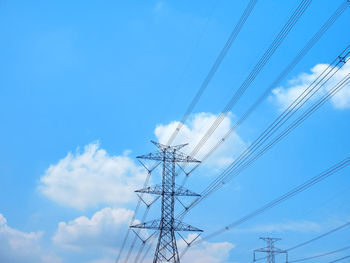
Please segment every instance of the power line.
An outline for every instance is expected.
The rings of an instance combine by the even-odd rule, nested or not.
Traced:
[[[199,37],[194,45],[194,47],[186,63],[185,64],[184,69],[181,74],[178,80],[176,81],[178,82],[176,86],[175,84],[175,88],[176,88],[180,85],[180,81],[183,77],[185,75],[185,71],[188,70],[189,67],[192,61],[194,55],[194,51],[198,49],[199,45],[202,40],[205,33],[210,20],[213,15],[216,8],[220,0],[216,0],[209,13],[210,13],[207,17],[205,25],[202,30]]]
[[[206,28],[208,24],[210,19],[212,16],[217,5],[219,1],[220,0],[216,0],[215,4],[214,5],[211,10],[209,17],[199,38],[197,41],[196,46],[198,46],[204,34]],[[118,257],[116,261],[118,263],[119,260],[122,252],[124,248],[126,241],[127,240],[130,233],[130,229],[128,228],[126,235],[122,243],[122,247],[119,253]],[[140,205],[140,199],[139,199],[135,209],[134,211],[134,215],[136,215]],[[146,177],[144,184],[144,186],[145,188],[148,183],[148,179]],[[130,225],[134,223],[135,218],[134,217],[131,221]],[[147,213],[148,211],[147,212],[146,210],[143,216],[144,218]],[[190,59],[189,60],[187,63],[187,67],[188,67]],[[140,252],[141,251],[139,251],[138,256]],[[142,248],[140,249],[143,249],[143,245]]]
[[[336,164],[320,174],[312,178],[300,185],[294,188],[285,194],[270,202],[258,209],[252,212],[238,220],[225,227],[221,229],[216,231],[201,240],[206,240],[218,235],[249,220],[253,218],[287,200],[304,191],[333,174],[344,168],[350,164],[350,157],[349,157]],[[287,250],[291,250],[295,248],[291,248]]]
[[[190,174],[201,165],[204,161],[208,159],[212,153],[216,151],[228,138],[250,115],[264,100],[270,93],[272,89],[276,87],[279,83],[295,66],[307,53],[318,41],[330,27],[345,10],[348,6],[348,4],[345,0],[335,11],[307,43],[299,52],[296,56],[272,83],[259,98],[230,129],[205,155],[201,160],[202,162],[194,166],[187,174],[182,183],[183,186],[186,182]],[[209,137],[206,139],[203,138],[207,135],[204,135],[201,141],[197,144],[195,148],[189,155],[194,157],[203,146]]]
[[[150,241],[150,242],[147,249],[146,250],[142,257],[140,257],[140,261],[139,262],[137,261],[135,261],[135,263],[139,263],[140,262],[140,263],[144,262],[145,259],[147,255],[150,251],[152,247],[153,243],[155,239],[155,237],[153,237]]]
[[[194,166],[188,174],[190,174],[202,164],[206,160],[210,157],[212,153],[216,151],[228,138],[232,133],[236,131],[239,126],[247,119],[266,98],[270,94],[271,90],[277,86],[299,62],[319,40],[325,33],[334,23],[345,10],[349,6],[349,2],[346,0],[339,5],[339,6],[335,11],[320,28],[294,58],[288,65],[279,75],[258,99],[229,130],[201,159],[202,163]],[[184,180],[183,185],[184,185],[189,176],[186,176]],[[203,146],[202,145],[199,149]]]
[[[339,64],[345,65],[346,61],[338,58],[333,61],[331,65],[325,69],[309,87],[279,116],[277,118],[246,150],[205,189],[201,192],[201,197],[197,199],[185,210],[180,215],[181,217],[201,201],[205,199],[209,195],[218,189],[229,180],[230,180],[264,153],[287,134],[302,122],[305,118],[300,121],[300,118],[294,122],[293,127],[289,126],[281,135],[277,137],[268,145],[249,160],[250,156],[252,156],[254,152],[258,150],[261,145],[266,141],[292,116],[293,116],[302,105],[333,76],[341,67],[337,68]],[[349,45],[342,54],[349,55]],[[317,102],[322,105],[325,102]],[[311,113],[317,109],[311,110]]]
[[[142,240],[142,243],[140,249],[138,251],[134,260],[134,263],[136,263],[140,260],[143,250],[145,247],[147,243],[147,240],[148,242],[151,238],[152,239],[151,241],[153,240],[156,233],[156,231],[152,233],[146,240]]]
[[[333,88],[331,93],[330,93],[316,104],[300,117],[282,133],[278,136],[270,143],[262,149],[259,153],[249,160],[249,162],[244,164],[236,173],[236,175],[239,173],[248,166],[250,165],[263,154],[276,143],[282,139],[291,131],[295,128],[310,115],[325,103],[332,96],[336,93],[342,88],[348,85],[350,81],[350,74],[348,74],[334,89]]]
[[[239,169],[235,171],[235,174],[233,174],[234,177],[238,175],[242,170],[246,168],[250,165],[263,154],[276,143],[282,139],[284,137],[292,130],[296,127],[312,113],[316,109],[311,109],[307,114],[303,115],[303,118],[299,118],[296,122],[289,126],[288,129],[287,129],[277,137],[269,144],[266,146],[257,154],[247,162],[240,167],[239,168]],[[220,185],[218,185],[217,189],[213,189],[213,191],[215,191],[219,188],[220,188],[222,184]],[[233,178],[231,174],[231,176],[231,177],[227,179],[230,180]],[[320,103],[316,105],[318,108],[321,103]],[[345,86],[348,82],[347,83],[341,86],[341,87]],[[229,181],[225,181],[222,183],[226,183]],[[348,75],[347,80],[349,80],[349,76]]]
[[[243,95],[248,88],[278,48],[294,26],[295,25],[311,3],[311,0],[303,0],[296,9],[286,23],[265,52],[253,69],[246,78],[238,89],[233,95],[229,101],[203,137],[202,137],[200,141],[192,151],[190,155],[192,156],[196,154],[204,143],[205,143],[221,123],[233,107]]]
[[[334,22],[334,21],[333,20],[333,22]]]
[[[205,90],[215,74],[233,43],[237,37],[245,23],[249,17],[257,1],[258,0],[250,0],[243,13],[234,28],[225,44],[223,48],[220,52],[209,72],[205,78],[199,89],[190,104],[182,118],[177,127],[168,140],[167,145],[171,145],[184,124],[193,110]]]
[[[330,263],[334,263],[345,259],[350,258],[350,255],[348,255],[346,256],[335,260],[328,262]]]
[[[206,88],[216,72],[227,53],[247,20],[256,4],[257,0],[250,0],[243,13],[234,28],[224,46],[211,69],[205,79],[196,95],[187,110],[180,123],[184,123],[195,106]],[[125,237],[122,244],[121,250],[119,251],[116,263],[118,263],[125,246],[125,245],[130,233],[130,229],[128,229]],[[177,128],[169,139],[168,144],[169,145],[171,144],[180,130],[182,126],[178,126]],[[140,199],[136,206],[135,212],[130,224],[131,226],[135,219],[135,217],[140,205]],[[146,179],[144,185],[147,185],[149,179]]]
[[[125,258],[123,263],[127,263],[130,257],[135,245],[137,240],[139,236],[140,230],[142,229],[137,229],[137,232],[136,232],[133,240],[130,247],[128,252],[126,258]],[[146,218],[150,208],[150,206],[147,206],[147,207],[144,214],[143,215],[142,219],[141,220],[141,221],[145,221]],[[141,196],[140,199],[142,199]],[[143,244],[145,243],[144,241]]]
[[[125,243],[126,242],[123,242],[123,248]],[[138,209],[138,205],[137,207],[136,211]],[[120,258],[120,255],[117,257]],[[254,2],[254,4],[255,4],[255,3]],[[135,214],[136,214],[136,213],[135,212]],[[126,236],[126,238],[127,238],[127,237]],[[118,260],[117,261],[118,263]]]
[[[279,116],[271,126],[266,129],[260,138],[258,138],[244,154],[239,157],[228,170],[225,171],[226,175],[222,176],[222,178],[228,177],[229,173],[236,172],[235,176],[244,168],[255,160],[269,148],[274,144],[280,140],[285,134],[289,132],[291,128],[289,128],[280,136],[274,139],[274,141],[267,146],[262,150],[246,164],[244,163],[258,148],[264,142],[274,133],[290,118],[296,113],[298,109],[305,104],[307,100],[311,98],[320,88],[326,84],[329,80],[344,64],[340,65],[342,66],[338,68],[337,67],[339,63],[346,63],[346,61],[343,62],[340,58],[339,62],[329,70],[326,69],[317,79],[316,85],[312,85],[301,94],[290,106],[285,112],[286,113]],[[293,126],[300,124],[300,116],[299,120],[294,122]],[[326,72],[324,76],[321,75]],[[340,84],[343,82],[339,82],[339,86]],[[236,170],[232,169],[236,167]],[[220,184],[216,185],[220,187]],[[218,190],[215,189],[211,191]],[[349,55],[349,52],[346,54]],[[320,103],[314,105],[320,104],[321,102]]]
[[[140,162],[142,165],[147,171],[147,175],[143,185],[144,188],[147,187],[152,171],[157,168],[157,167],[160,163],[161,162],[156,163],[151,169],[149,169],[141,162]],[[128,228],[125,236],[123,240],[121,248],[119,251],[116,261],[116,263],[118,263],[124,250],[126,243],[130,234],[130,228]],[[130,225],[134,224],[138,210],[139,210],[142,201],[142,197],[143,195],[141,192],[141,195],[140,195],[135,209],[131,220]],[[145,218],[148,212],[149,208],[148,206],[144,213],[143,218]],[[129,254],[131,253],[130,250],[134,249],[132,248],[130,248],[128,253]]]
[[[214,233],[210,236],[209,237],[220,234],[225,231],[229,230],[232,227],[242,223],[251,218],[263,212],[268,209],[278,204],[277,203],[278,199],[271,203],[270,203],[261,209],[258,210],[254,212],[242,219],[229,226],[228,226],[221,230]],[[311,110],[315,110],[316,109],[326,101],[343,87],[348,84],[349,84],[350,80],[350,73],[342,80],[325,96],[318,103],[312,107],[311,106]],[[338,230],[338,229],[328,232],[327,233],[307,242],[305,242],[299,245],[298,246],[304,245],[322,237],[331,233]],[[307,111],[305,116],[309,115],[311,111]],[[189,247],[187,247],[185,252],[186,252]],[[295,248],[291,248],[289,250],[293,249]],[[339,229],[342,228],[341,226]],[[271,207],[269,206],[272,205]]]
[[[311,239],[298,244],[291,247],[286,250],[289,251],[302,247],[318,240],[327,236],[340,230],[349,226],[350,224],[350,222],[348,222],[328,231],[327,232],[315,237]],[[257,261],[265,259],[266,258],[260,258],[255,261]]]
[[[263,206],[256,210],[230,224],[214,232],[186,247],[183,256],[191,246],[196,245],[206,240],[210,239],[227,231],[253,218],[285,201],[289,199],[297,194],[302,192],[319,182],[333,174],[344,168],[350,164],[350,157],[348,157],[343,160],[339,162],[320,174],[312,178],[281,196]],[[305,245],[323,237],[339,230],[345,227],[350,224],[350,222],[345,224],[322,235],[302,243],[288,249],[286,250],[289,251]],[[261,260],[260,258],[255,261]]]
[[[327,94],[323,96],[311,107],[306,111],[284,131],[280,135],[276,137],[274,141],[266,146],[262,151],[247,163],[243,167],[243,168],[250,164],[252,160],[257,158],[275,143],[277,142],[292,130],[296,127],[312,113],[320,107],[342,88],[347,85],[350,81],[350,73],[346,76],[331,89]],[[292,191],[268,204],[245,217],[226,227],[199,241],[193,244],[196,244],[215,235],[217,235],[232,228],[232,227],[242,223],[251,218],[259,214],[285,200],[293,196],[299,192],[304,190],[312,185],[316,183],[322,179],[316,180],[318,179],[309,181],[306,185],[299,186],[296,191]],[[341,169],[345,166],[344,164],[348,165],[349,158],[347,158],[337,166],[330,170],[324,175],[328,176]],[[337,68],[335,72],[330,76],[332,77],[340,68]],[[342,56],[340,61],[346,62]],[[326,235],[326,233],[320,237],[313,239],[314,240]],[[329,72],[332,72],[335,67]],[[294,249],[293,247],[289,249]],[[305,242],[303,245],[307,243]],[[345,54],[348,55],[348,53]]]
[[[204,36],[207,29],[209,23],[220,0],[215,0],[215,2],[208,13],[206,21],[204,26],[201,32],[200,33],[198,38],[192,49],[192,51],[190,55],[185,64],[184,69],[181,74],[178,80],[177,79],[178,84],[175,87],[175,88],[179,86],[180,85],[180,81],[183,77],[188,69],[193,59],[195,49],[196,50],[197,50]]]
[[[128,228],[125,236],[123,240],[122,245],[119,251],[116,261],[116,263],[118,263],[121,257],[122,253],[123,252],[128,238],[130,234],[130,229]],[[136,214],[141,204],[141,200],[139,199],[137,203],[136,208],[134,212],[131,221],[131,223],[132,225],[136,218]],[[145,180],[144,185],[145,186],[147,186],[150,178],[150,173],[148,173]]]
[[[345,2],[340,5],[336,11],[327,21],[300,52],[297,56],[281,75],[277,79],[275,84],[277,84],[289,70],[294,67],[294,66],[307,52],[313,46],[329,27],[333,24],[336,19],[346,8],[349,5]],[[227,169],[213,182],[201,193],[201,197],[193,202],[182,214],[183,215],[188,212],[190,208],[197,204],[201,200],[202,200],[213,191],[217,190],[220,186],[220,178],[223,178],[228,171],[236,164],[245,157],[249,152],[257,146],[261,145],[261,141],[267,141],[265,140],[270,137],[266,137],[272,130],[266,129],[266,134],[263,133],[255,142],[255,146],[254,143],[234,161],[228,169]],[[270,91],[266,91],[264,95],[258,100],[257,104],[253,105],[248,111],[247,115],[243,117],[243,121],[247,117],[256,106],[265,98]],[[283,117],[282,120],[286,118],[286,111],[289,115],[292,111],[288,109],[284,112],[285,116],[279,115]],[[227,137],[232,133],[233,129],[231,129],[227,135]],[[225,140],[225,136],[224,138],[217,144],[221,144]],[[274,123],[269,126],[275,128]],[[279,118],[274,122],[278,124]],[[237,126],[232,127],[236,130]],[[333,60],[337,62],[337,59]],[[322,77],[321,81],[324,79]],[[265,136],[266,139],[263,140]],[[194,169],[198,167],[197,165]]]
[[[339,249],[324,253],[308,257],[298,259],[289,261],[289,263],[292,263],[305,261],[317,258],[326,256],[330,255],[346,250],[350,249],[350,246],[347,246]]]
[[[327,232],[309,240],[303,242],[292,247],[286,250],[288,250],[288,251],[296,249],[309,244],[320,239],[338,231],[344,228],[349,226],[350,224],[350,222],[347,222]]]
[[[272,89],[276,87],[281,81],[295,66],[308,52],[319,40],[324,34],[334,23],[338,18],[346,9],[349,5],[349,2],[345,0],[345,1],[341,3],[335,11],[299,52],[296,56],[280,74],[265,91],[258,99],[230,129],[201,159],[201,163],[194,166],[187,174],[182,183],[183,186],[186,182],[190,174],[200,166],[203,162],[209,158],[211,154],[217,150],[228,138],[251,114],[265,99],[270,93]],[[194,156],[202,147],[205,143],[201,144],[199,142],[196,146],[197,150],[192,152],[189,156]]]
[[[206,88],[216,72],[227,53],[238,34],[241,30],[246,21],[250,15],[257,1],[258,0],[251,0],[248,4],[246,8],[243,13],[224,46],[212,67],[201,86],[195,97],[191,103],[187,111],[183,117],[181,122],[184,123],[195,106]],[[116,262],[118,263],[119,260],[130,232],[129,228],[122,244],[122,248],[120,251]],[[169,146],[173,141],[181,128],[179,125],[168,141]],[[135,208],[138,210],[140,204],[140,200]],[[130,222],[133,223],[134,219]],[[136,216],[136,210],[135,214]]]
[[[139,201],[141,201],[146,205],[146,209],[142,217],[141,221],[145,221],[151,206],[152,205],[158,200],[159,196],[156,198],[150,203],[146,203],[143,198],[144,192],[139,192],[138,197],[139,197]],[[126,258],[125,258],[123,263],[127,263],[135,246],[136,242],[139,237],[140,240],[140,235],[139,235],[141,230],[139,227],[135,232],[134,230],[135,235],[133,240],[129,248]],[[146,243],[155,233],[153,233],[150,237],[145,240],[141,239],[142,243],[140,248],[136,255],[136,257],[134,261],[136,263],[139,258],[140,257]],[[148,169],[140,160],[140,162],[148,172],[150,176],[154,169],[156,169],[161,162],[159,162],[153,165],[151,169]],[[149,178],[148,179],[143,188],[146,189],[148,184]],[[130,226],[134,224],[133,220],[130,224]],[[130,228],[127,230],[130,231]]]

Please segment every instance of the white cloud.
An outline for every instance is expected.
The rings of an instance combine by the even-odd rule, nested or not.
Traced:
[[[232,243],[226,242],[211,243],[206,241],[202,241],[202,242],[195,246],[191,247],[185,255],[182,260],[183,263],[224,263],[228,262],[230,251],[235,247]],[[178,246],[179,250],[185,249],[187,245],[183,240],[178,240]],[[190,234],[187,241],[193,240],[196,234]]]
[[[182,128],[174,141],[173,145],[185,143],[190,143],[186,148],[182,148],[184,152],[189,153],[194,149],[197,144],[218,116],[211,113],[199,113],[191,116],[188,121]],[[232,162],[239,152],[246,148],[245,143],[237,133],[232,133],[230,137],[220,147],[208,160],[205,164],[207,167],[216,168],[220,168],[227,165]],[[197,154],[196,156],[200,161],[202,156],[209,152],[216,143],[223,138],[230,129],[232,124],[232,114],[228,114],[219,126]],[[155,134],[159,142],[166,144],[171,135],[176,128],[179,122],[174,121],[166,125],[156,125]]]
[[[204,241],[199,244],[190,248],[181,260],[181,262],[186,263],[230,263],[228,260],[231,250],[235,247],[232,243],[226,242],[211,243]],[[111,263],[115,262],[115,258],[103,258],[87,262],[88,263]],[[148,263],[153,262],[154,251],[156,242],[154,239],[153,243],[153,247],[148,255],[143,262]],[[186,243],[181,239],[177,240],[177,244],[179,253],[180,256],[183,250],[187,247]],[[189,234],[186,241],[191,241],[197,235],[193,234]],[[129,262],[132,262],[133,257],[131,257]],[[123,260],[120,261],[123,262]]]
[[[127,204],[134,201],[136,197],[134,190],[142,187],[145,179],[145,172],[144,168],[135,164],[134,161],[125,154],[121,156],[111,156],[97,143],[92,143],[84,147],[83,152],[68,153],[67,156],[50,166],[40,180],[38,189],[43,194],[52,200],[62,205],[80,209],[84,209],[90,207],[96,207],[101,204],[112,205],[120,205]],[[174,143],[191,143],[184,150],[189,153],[195,146],[203,136],[207,130],[218,116],[210,113],[200,113],[192,116],[187,123],[183,126]],[[245,144],[241,138],[234,132],[226,141],[205,163],[206,167],[216,169],[221,168],[232,162],[236,155],[245,148]],[[200,159],[206,153],[230,130],[232,114],[228,114],[223,121],[196,156]],[[170,124],[164,125],[158,125],[155,129],[155,133],[159,141],[165,143],[178,124],[178,122],[171,122]]]
[[[141,187],[145,179],[145,173],[144,169],[136,165],[133,160],[126,155],[120,156],[110,156],[104,149],[100,149],[99,143],[91,143],[85,147],[81,154],[78,150],[74,153],[68,153],[66,157],[58,161],[58,163],[50,166],[40,180],[39,190],[46,196],[60,204],[80,209],[97,206],[99,204],[125,204],[135,200],[134,190]]]
[[[103,248],[113,250],[117,249],[122,241],[125,230],[128,228],[133,212],[125,209],[113,209],[107,207],[97,212],[90,218],[82,216],[68,222],[61,222],[58,224],[58,228],[53,238],[53,242],[61,247],[76,250],[95,248]]]
[[[278,106],[280,110],[284,109],[288,106],[310,85],[329,65],[325,64],[318,64],[312,68],[310,73],[303,73],[293,79],[289,81],[288,87],[279,87],[273,90],[271,98],[274,103]],[[334,108],[339,109],[350,109],[350,85],[347,85],[334,96],[332,97],[331,102]],[[348,74],[350,73],[350,63],[347,63],[336,73],[318,93],[314,98],[316,98],[328,91],[330,89]]]
[[[57,230],[53,238],[54,243],[61,247],[75,251],[95,251],[100,248],[105,249],[105,257],[89,261],[86,263],[104,263],[115,262],[116,256],[119,249],[132,215],[132,211],[124,209],[117,209],[105,208],[95,213],[91,218],[84,217],[80,217],[68,222],[60,222]],[[221,263],[228,262],[230,252],[235,246],[228,242],[211,243],[204,241],[190,248],[181,261],[184,263]],[[178,249],[180,254],[187,246],[183,239],[177,240]],[[153,248],[144,262],[151,263],[153,257],[154,247],[157,237],[153,242]],[[187,241],[191,241],[195,237],[194,233],[187,236]],[[131,260],[136,257],[134,253],[130,257]],[[130,248],[129,242],[126,247]],[[133,238],[129,237],[129,241]],[[135,235],[132,232],[132,237]],[[123,253],[124,257],[126,252]]]
[[[12,228],[7,225],[7,221],[4,216],[0,213],[0,262],[23,263],[21,262],[32,263],[52,263],[61,262],[61,260],[53,255],[44,250],[40,245],[42,234],[41,232],[34,232],[26,233]]]

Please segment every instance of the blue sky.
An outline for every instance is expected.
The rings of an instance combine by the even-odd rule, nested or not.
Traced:
[[[4,1],[0,2],[0,30],[2,37],[0,44],[0,109],[1,135],[0,166],[0,248],[0,262],[57,262],[114,262],[136,202],[135,190],[142,187],[145,174],[135,157],[155,150],[150,140],[165,140],[184,113],[244,9],[249,1],[24,1]],[[327,103],[278,144],[228,184],[201,203],[186,216],[185,220],[209,233],[242,217],[348,156],[350,147],[350,87],[345,87],[340,95]],[[265,245],[258,237],[265,236],[280,237],[279,247],[287,248],[321,234],[350,220],[349,197],[350,183],[348,167],[301,194],[234,229],[203,243],[189,252],[183,262],[246,262],[252,260],[252,250]],[[259,1],[177,139],[177,143],[189,142],[188,153],[250,72],[300,1],[293,0],[281,1]],[[350,12],[349,7],[320,40],[270,95],[213,157],[190,177],[187,186],[199,193],[281,113],[282,109],[329,63],[350,43]],[[209,141],[207,147],[215,143],[261,94],[343,1],[318,0],[312,3],[273,56]],[[333,250],[349,245],[350,227],[292,252],[290,258],[295,259]],[[327,262],[350,253],[345,251],[327,258],[320,258],[318,262]],[[155,205],[148,218],[157,218],[159,214]],[[350,67],[345,65],[340,74],[348,74]],[[153,184],[159,180],[159,174],[154,173]]]

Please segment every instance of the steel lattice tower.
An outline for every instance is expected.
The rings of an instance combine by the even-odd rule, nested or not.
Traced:
[[[253,262],[257,261],[255,256],[256,252],[268,253],[267,254],[267,263],[275,263],[275,255],[278,254],[285,254],[286,256],[286,262],[288,262],[288,255],[287,250],[283,250],[276,247],[275,247],[274,243],[282,239],[278,238],[269,238],[261,237],[262,240],[266,241],[267,245],[265,248],[262,248],[254,250],[254,257]]]
[[[184,231],[203,232],[201,230],[178,220],[174,218],[175,200],[178,196],[199,196],[199,195],[188,190],[181,186],[176,185],[175,182],[176,173],[175,171],[177,163],[198,163],[199,161],[178,151],[188,144],[184,144],[175,146],[168,146],[152,141],[158,148],[157,152],[139,156],[136,158],[153,160],[162,162],[162,184],[148,187],[134,192],[158,195],[162,196],[161,211],[161,219],[130,226],[132,228],[142,228],[154,230],[159,230],[159,235],[155,253],[153,263],[160,263],[165,262],[180,263],[175,234],[178,231]]]

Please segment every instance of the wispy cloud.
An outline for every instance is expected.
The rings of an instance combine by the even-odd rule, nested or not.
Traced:
[[[239,232],[243,232],[264,233],[281,233],[290,231],[295,232],[303,232],[301,233],[310,232],[317,232],[321,230],[322,226],[319,224],[315,222],[309,221],[289,221],[285,222],[272,223],[268,224],[258,225],[248,228],[241,228],[234,231]]]
[[[159,13],[160,12],[164,11],[166,4],[164,1],[157,1],[154,7],[154,11]]]

